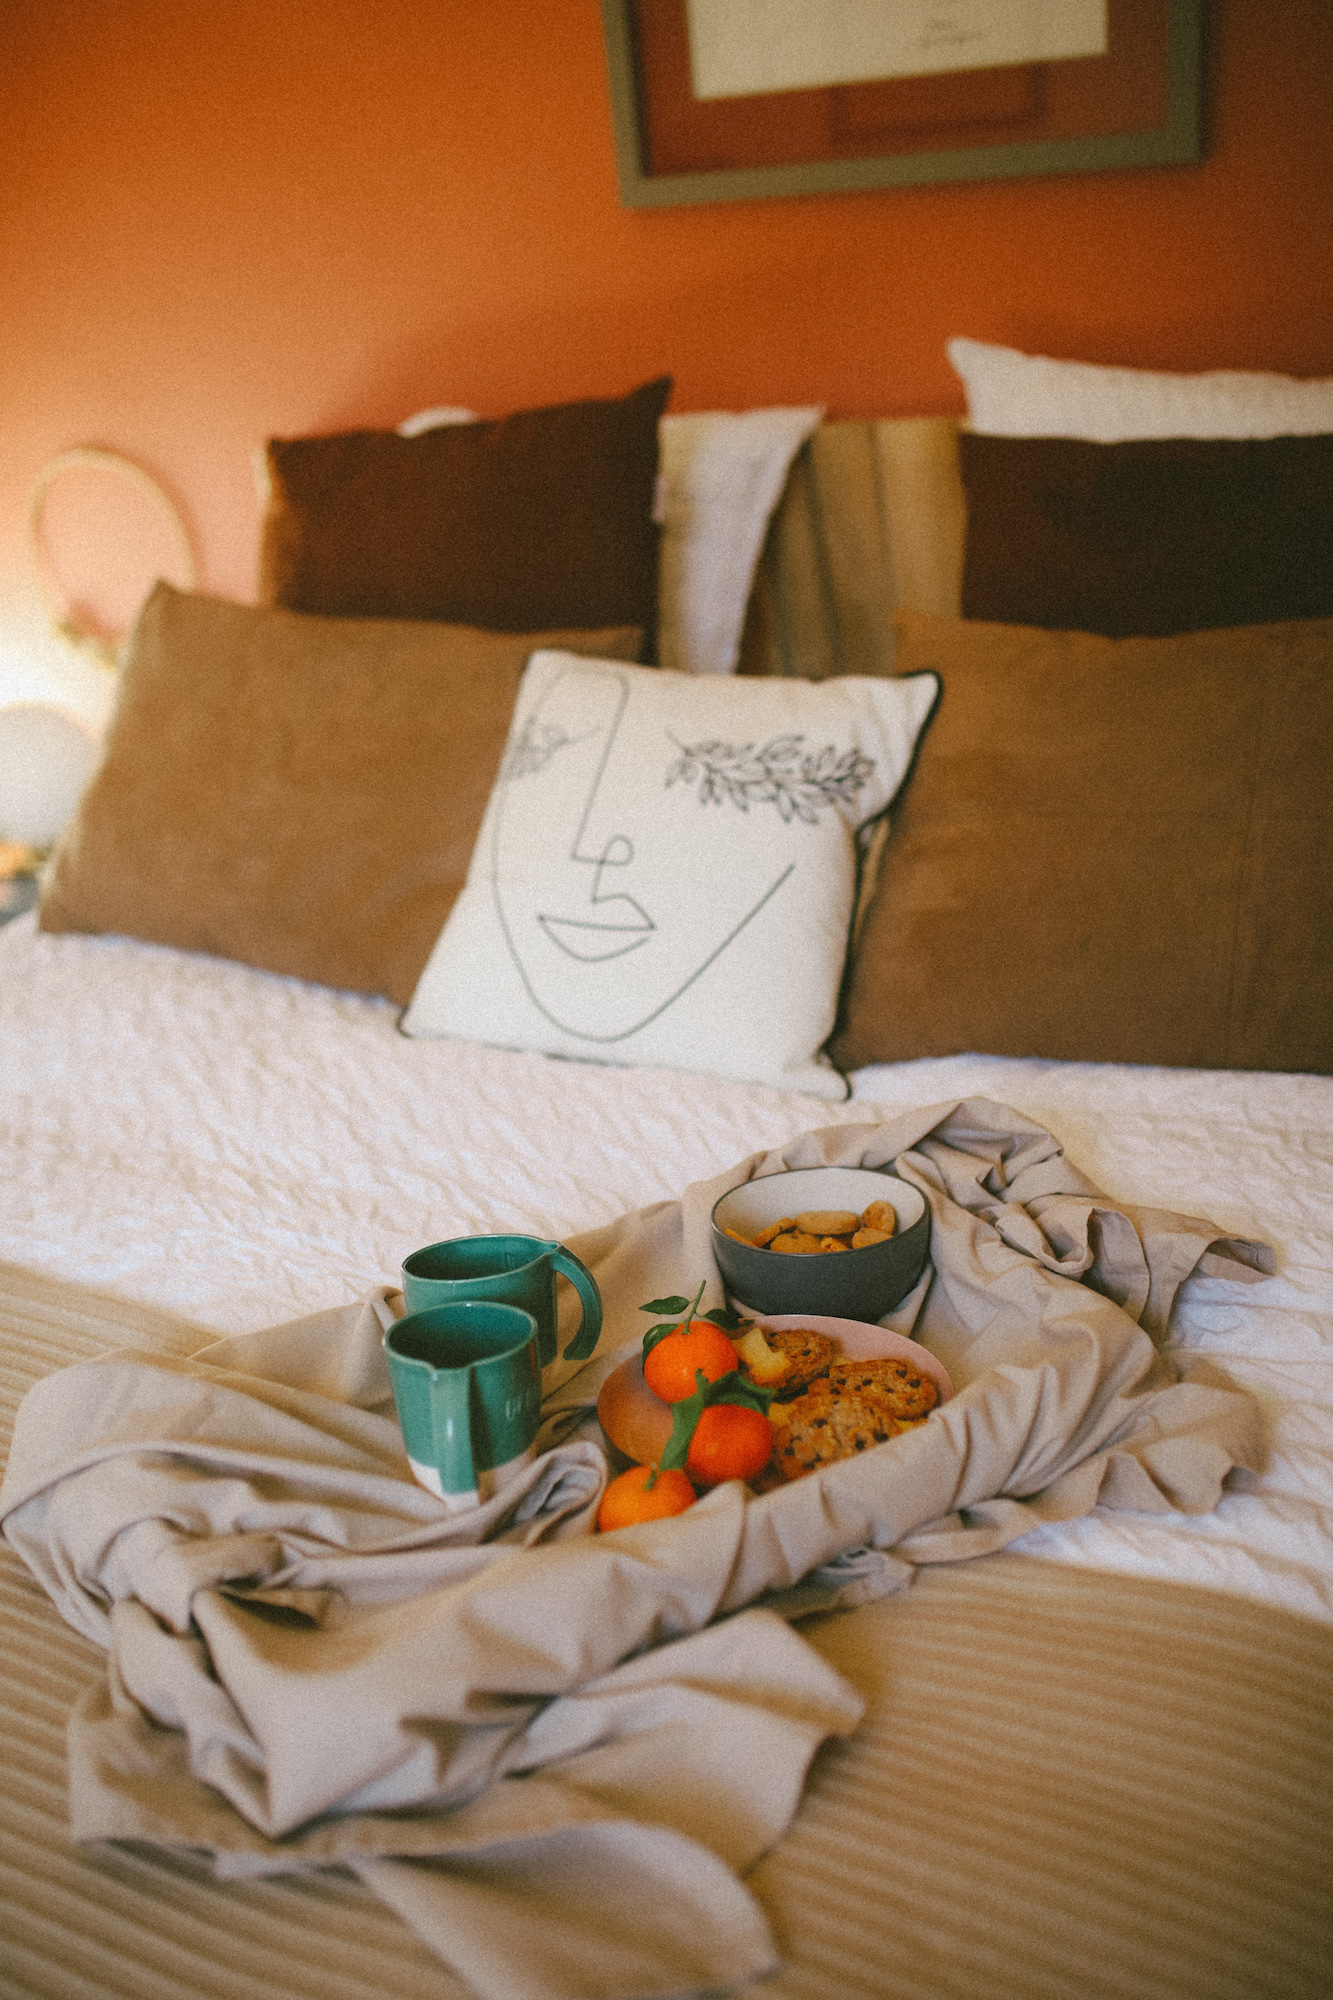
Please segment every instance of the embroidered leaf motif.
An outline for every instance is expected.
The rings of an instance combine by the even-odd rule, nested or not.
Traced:
[[[665,788],[680,784],[695,788],[700,805],[721,805],[728,802],[744,813],[753,805],[774,805],[784,823],[817,824],[823,808],[851,804],[874,774],[874,761],[855,748],[840,753],[833,744],[802,755],[805,738],[795,733],[771,738],[762,748],[753,741],[738,746],[713,739],[686,745],[673,738],[681,755],[667,768]]]
[[[530,719],[525,721],[517,737],[508,750],[503,763],[501,775],[506,782],[543,770],[557,752],[584,739],[584,735],[572,736],[557,725],[546,723],[537,728]]]

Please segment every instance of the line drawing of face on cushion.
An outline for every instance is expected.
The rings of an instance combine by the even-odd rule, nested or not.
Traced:
[[[652,701],[643,684],[610,669],[570,666],[549,682],[514,733],[501,775],[491,830],[491,888],[506,943],[531,1001],[554,1026],[595,1044],[624,1041],[658,1018],[702,976],[792,879],[799,863],[787,857],[775,866],[771,821],[750,804],[774,806],[784,822],[815,824],[822,808],[851,800],[873,773],[873,761],[855,752],[800,758],[801,738],[790,734],[765,745],[681,744],[664,725],[663,767],[629,767],[625,724],[632,700]],[[563,864],[554,853],[567,840]]]

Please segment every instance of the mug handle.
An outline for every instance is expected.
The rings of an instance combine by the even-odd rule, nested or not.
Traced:
[[[602,1304],[600,1292],[591,1273],[577,1256],[559,1243],[551,1243],[550,1252],[553,1265],[574,1284],[582,1303],[583,1313],[580,1328],[564,1351],[563,1359],[580,1360],[588,1358],[593,1352],[602,1330]]]
[[[472,1442],[470,1401],[471,1369],[436,1369],[432,1375],[430,1396],[434,1453],[446,1498],[476,1492],[477,1486]]]

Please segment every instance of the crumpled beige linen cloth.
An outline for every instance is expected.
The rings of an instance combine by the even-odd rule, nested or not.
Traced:
[[[519,1485],[472,1516],[452,1516],[408,1475],[379,1344],[396,1294],[211,1345],[187,1360],[125,1349],[46,1377],[22,1403],[0,1503],[4,1532],[70,1623],[109,1649],[108,1682],[80,1702],[68,1734],[73,1837],[140,1840],[211,1851],[223,1876],[340,1862],[356,1870],[485,2000],[618,2000],[731,1988],[778,1965],[768,1924],[739,1877],[786,1829],[818,1743],[856,1728],[860,1698],[779,1615],[863,1598],[908,1583],[915,1563],[965,1558],[1092,1507],[1207,1511],[1232,1466],[1260,1464],[1254,1400],[1206,1366],[1181,1379],[1159,1342],[1178,1286],[1196,1269],[1251,1280],[1276,1268],[1272,1252],[1191,1218],[1114,1204],[1092,1189],[1041,1127],[984,1099],[815,1132],[572,1242],[604,1291],[606,1330],[591,1363],[548,1370],[546,1450]],[[682,1517],[600,1538],[589,1532],[606,1471],[599,1450],[575,1427],[611,1366],[641,1338],[648,1297],[720,1287],[709,1249],[708,1214],[719,1193],[756,1174],[821,1163],[887,1165],[922,1190],[932,1209],[932,1268],[890,1322],[924,1341],[944,1360],[959,1393],[921,1429],[761,1499],[721,1487]]]

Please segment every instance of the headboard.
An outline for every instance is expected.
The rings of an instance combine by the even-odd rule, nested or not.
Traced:
[[[739,672],[823,678],[839,674],[885,674],[893,671],[893,613],[901,607],[954,616],[959,614],[966,513],[957,446],[958,424],[952,417],[831,422],[821,425],[797,456],[762,552],[743,633]]]

